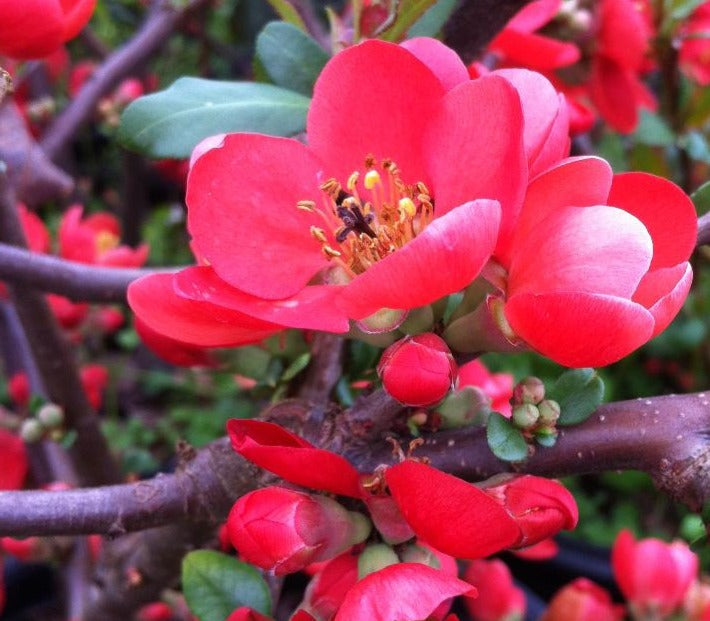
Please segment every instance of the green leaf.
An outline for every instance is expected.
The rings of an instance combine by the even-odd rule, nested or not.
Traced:
[[[303,20],[294,6],[287,0],[266,0],[282,20],[295,26],[306,33],[307,29]]]
[[[310,96],[315,82],[322,69],[329,59],[329,55],[310,37],[296,27],[285,22],[269,22],[258,36],[256,42],[256,56],[271,80],[277,85]]]
[[[383,32],[380,38],[387,41],[398,42],[405,38],[405,36],[409,30],[424,14],[427,10],[435,4],[436,0],[400,0],[396,7],[396,16],[392,25]]]
[[[528,455],[528,449],[527,444],[520,430],[514,427],[510,421],[497,412],[492,412],[488,418],[487,431],[487,438],[489,446],[496,457],[502,460],[510,462],[517,462],[525,460]]]
[[[561,413],[558,424],[563,426],[578,424],[587,419],[602,402],[604,394],[604,383],[593,368],[570,369],[561,375],[548,393],[547,397],[560,403]]]
[[[245,131],[282,136],[294,135],[304,130],[309,99],[300,94],[268,84],[248,82],[225,82],[186,77],[178,79],[166,90],[137,99],[127,107],[122,116],[118,137],[124,146],[157,158],[187,158],[198,143],[206,137],[222,133]]]
[[[207,550],[199,550],[189,553],[184,557],[182,565],[182,583],[184,595],[191,612],[202,621],[224,621],[237,607],[248,606],[265,615],[271,615],[271,604],[269,590],[267,585],[257,570],[251,566],[225,554]]]
[[[684,19],[690,16],[696,8],[705,2],[705,0],[672,0],[670,15],[673,19]]]
[[[421,37],[434,37],[439,33],[452,14],[457,5],[457,0],[437,0],[408,31],[408,38]]]
[[[285,370],[281,377],[281,382],[288,382],[301,372],[309,363],[311,359],[311,352],[305,352],[297,357]]]
[[[690,197],[699,215],[701,215],[710,212],[710,180],[699,187],[696,191],[692,193]]]
[[[672,145],[675,141],[675,136],[673,132],[663,119],[658,115],[654,114],[642,109],[638,126],[634,134],[636,141],[651,146],[667,146]]]

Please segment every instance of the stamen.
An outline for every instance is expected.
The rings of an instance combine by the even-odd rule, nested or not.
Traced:
[[[334,249],[330,246],[326,244],[322,248],[322,250],[326,257],[330,259],[330,258],[339,257],[343,254],[342,253]]]
[[[323,229],[315,226],[311,226],[310,231],[311,235],[317,240],[323,243],[327,243],[328,240]]]
[[[401,198],[398,203],[398,206],[401,212],[404,212],[408,217],[413,218],[416,214],[416,207],[411,199],[407,197]]]
[[[307,200],[302,200],[297,202],[297,208],[302,210],[311,212],[315,211],[316,205],[315,201]]]
[[[381,178],[379,174],[376,170],[369,170],[366,174],[364,179],[364,183],[366,190],[372,190],[376,186],[381,184]]]
[[[359,179],[359,173],[356,171],[349,176],[346,186],[351,193],[355,193],[356,189],[356,185]],[[367,187],[367,180],[366,185]]]

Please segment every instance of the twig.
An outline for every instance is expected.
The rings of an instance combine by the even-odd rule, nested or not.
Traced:
[[[116,268],[91,265],[61,259],[57,257],[35,253],[0,242],[0,279],[62,295],[76,301],[85,301],[101,303],[125,302],[127,286],[134,280],[144,275],[155,273],[157,270]]]
[[[91,117],[99,100],[122,80],[142,67],[156,52],[174,32],[186,12],[205,3],[208,0],[190,0],[183,3],[154,0],[149,16],[135,35],[125,44],[109,56],[83,87],[77,96],[48,129],[44,136],[41,144],[48,157],[55,161],[67,145],[71,142],[80,126]]]
[[[696,245],[698,246],[710,243],[710,213],[706,213],[698,219],[697,243]]]
[[[317,333],[314,337],[310,348],[312,356],[311,361],[306,371],[305,378],[298,391],[299,398],[307,402],[325,405],[331,401],[330,395],[342,375],[342,365],[345,341],[341,336],[325,333]]]
[[[99,428],[98,421],[84,393],[70,345],[64,337],[43,295],[27,287],[10,285],[11,299],[15,307],[49,398],[64,408],[68,428],[76,431],[76,440],[69,452],[81,482],[85,484],[111,483],[119,480],[118,471],[112,459],[106,442]],[[26,243],[15,205],[15,200],[5,174],[0,174],[0,241],[21,246]]]

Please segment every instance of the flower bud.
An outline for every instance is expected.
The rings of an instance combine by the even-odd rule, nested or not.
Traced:
[[[496,559],[488,561],[484,560],[471,561],[462,578],[478,589],[479,596],[475,599],[469,598],[465,599],[464,603],[472,618],[478,621],[521,621],[525,615],[526,603],[523,591],[514,585],[510,571],[503,561]]]
[[[409,563],[420,563],[436,569],[441,569],[441,564],[438,558],[432,549],[416,544],[411,544],[404,548],[400,554],[401,561]]]
[[[54,403],[45,403],[38,411],[36,415],[37,418],[43,427],[50,429],[60,427],[64,422],[64,411],[60,406]]]
[[[477,424],[484,424],[490,413],[490,400],[481,389],[473,386],[467,386],[462,389],[449,394],[436,410],[441,418],[441,427],[445,429],[457,428]]]
[[[529,475],[505,477],[500,483],[487,486],[483,485],[483,491],[497,500],[507,511],[515,521],[520,532],[519,540],[510,547],[528,547],[552,536],[563,529],[569,530],[575,528],[578,518],[578,510],[573,497],[567,489],[555,480]],[[497,481],[502,480],[496,476]]]
[[[429,406],[442,400],[451,389],[457,373],[457,366],[445,341],[431,332],[410,337],[406,337],[395,343],[385,350],[377,368],[385,389],[394,399],[406,405],[415,406]]]
[[[370,523],[360,514],[348,511],[335,501],[326,497],[311,495],[279,487],[269,487],[251,492],[238,500],[230,512],[227,522],[227,530],[232,543],[244,560],[280,575],[299,571],[311,563],[330,559],[355,544],[364,541],[370,533]]]
[[[361,579],[368,575],[391,565],[399,563],[400,559],[391,547],[385,544],[372,544],[367,546],[360,555],[358,561],[358,577]]]
[[[530,376],[525,378],[514,387],[513,394],[513,398],[514,402],[520,404],[529,403],[537,405],[545,398],[545,387],[543,382],[539,378]]]
[[[523,429],[527,429],[533,427],[537,422],[540,416],[540,412],[536,406],[530,403],[524,403],[519,405],[514,406],[512,410],[512,417],[516,426]]]
[[[697,557],[684,542],[678,541],[668,544],[658,539],[650,538],[635,541],[630,531],[622,531],[618,536],[612,549],[612,566],[619,588],[638,615],[653,614],[669,615],[680,606],[697,575],[699,562]]]
[[[45,430],[42,424],[38,420],[31,418],[24,421],[20,430],[20,435],[23,441],[27,443],[35,443],[41,441],[44,436]]]
[[[551,424],[556,423],[560,416],[561,410],[559,403],[553,400],[545,399],[537,405],[540,416],[540,421],[544,423]]]
[[[578,578],[559,590],[550,602],[540,621],[621,621],[624,617],[624,611],[623,606],[613,604],[609,593],[604,589],[586,578]]]

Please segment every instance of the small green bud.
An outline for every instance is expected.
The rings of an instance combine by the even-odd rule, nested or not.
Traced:
[[[413,544],[407,546],[400,554],[401,561],[407,563],[411,562],[424,564],[435,569],[440,569],[441,567],[439,560],[431,550],[419,545]]]
[[[540,422],[548,424],[555,424],[560,417],[561,409],[559,403],[553,400],[545,399],[537,405],[540,415]]]
[[[358,559],[358,570],[359,580],[370,574],[389,566],[400,562],[399,558],[392,548],[385,544],[371,544],[365,548]]]
[[[35,443],[40,441],[44,438],[45,429],[39,421],[33,418],[31,418],[24,421],[20,429],[20,435],[24,442],[29,443]]]
[[[520,428],[524,429],[528,429],[535,426],[540,416],[540,412],[536,406],[530,403],[522,403],[524,404],[514,406],[512,410],[512,417],[515,425]]]
[[[531,376],[523,379],[515,386],[513,393],[513,402],[519,404],[524,404],[528,403],[536,405],[544,399],[545,395],[545,387],[543,381],[536,377]]]
[[[45,403],[39,410],[36,415],[37,418],[44,427],[48,429],[56,428],[62,426],[64,422],[64,411],[59,405],[52,403]]]

